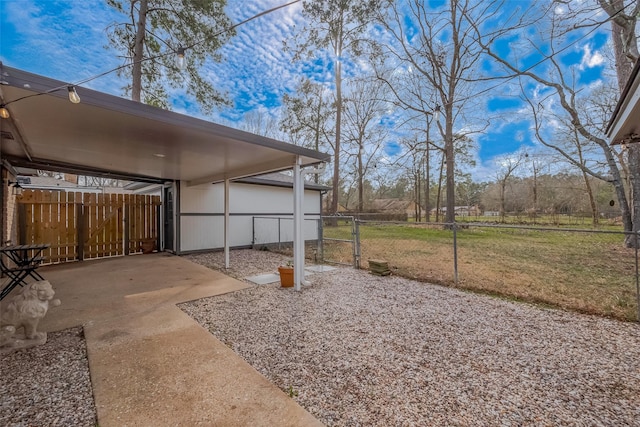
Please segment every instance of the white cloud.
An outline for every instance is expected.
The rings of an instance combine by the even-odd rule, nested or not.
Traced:
[[[598,51],[592,52],[591,46],[587,44],[583,48],[583,55],[582,60],[578,68],[581,70],[584,70],[588,68],[591,68],[602,65],[605,61],[604,56]]]

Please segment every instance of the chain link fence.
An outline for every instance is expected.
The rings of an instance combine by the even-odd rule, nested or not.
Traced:
[[[357,241],[358,234],[357,227],[359,223],[351,216],[323,216],[322,219],[322,243],[323,247],[322,258],[323,262],[327,263],[343,265],[350,265],[356,268],[360,267],[359,245]]]
[[[354,250],[354,264],[358,254],[363,268],[368,268],[367,259],[386,260],[394,274],[421,281],[459,287],[490,294],[511,297],[521,300],[627,320],[639,320],[638,250],[624,247],[625,233],[617,231],[564,229],[474,224],[459,224],[356,221],[354,243],[360,246]],[[325,236],[330,228],[325,226]]]
[[[294,224],[293,217],[277,217],[255,216],[252,220],[253,235],[252,244],[253,248],[259,250],[268,250],[284,254],[289,256],[293,256],[293,246]],[[305,240],[305,251],[307,259],[316,263],[322,263],[322,220],[319,218],[305,218],[303,224],[303,233]]]
[[[346,265],[367,269],[369,260],[387,260],[393,274],[420,281],[457,287],[534,303],[627,320],[640,320],[640,290],[638,271],[638,250],[624,246],[626,233],[620,231],[567,229],[471,223],[426,223],[367,221],[358,220],[350,216],[331,216],[318,219],[305,219],[306,258],[312,262]],[[254,248],[272,250],[292,255],[293,217],[254,217]]]

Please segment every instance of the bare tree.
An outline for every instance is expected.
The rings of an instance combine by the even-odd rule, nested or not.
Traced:
[[[533,152],[532,155],[525,151],[524,157],[525,162],[531,166],[531,199],[532,205],[531,203],[530,213],[533,219],[534,225],[536,221],[539,209],[539,177],[543,169],[548,167],[547,162],[549,161],[543,158],[542,154]]]
[[[395,90],[396,97],[406,108],[425,115],[439,110],[444,120],[435,122],[444,142],[444,148],[446,171],[446,195],[447,211],[445,221],[450,223],[455,221],[455,132],[462,132],[458,121],[463,119],[465,108],[469,108],[474,100],[466,96],[478,77],[479,63],[482,53],[473,33],[474,26],[482,27],[486,21],[493,19],[498,10],[494,1],[489,4],[468,0],[454,0],[447,2],[441,8],[433,9],[425,2],[420,0],[412,0],[405,2],[388,1],[388,15],[379,17],[391,38],[390,42],[382,47],[389,61],[404,66],[407,72],[416,73],[423,82],[421,87],[433,90],[435,105],[431,111],[425,110],[429,103],[423,96],[418,97],[418,102],[407,101],[406,94],[401,90]],[[408,93],[416,93],[416,89],[406,88]]]
[[[244,114],[243,121],[241,124],[241,129],[251,133],[276,139],[280,138],[278,123],[278,120],[267,112],[258,110],[253,110]]]
[[[280,123],[280,130],[289,136],[292,142],[298,145],[317,150],[328,147],[333,147],[333,129],[331,117],[333,112],[332,108],[331,93],[329,89],[323,85],[304,78],[297,84],[294,94],[284,94],[283,99],[283,112]]]
[[[495,160],[497,169],[496,174],[496,180],[500,186],[500,206],[499,210],[502,223],[505,222],[505,217],[506,213],[505,206],[505,202],[506,186],[509,179],[513,174],[516,169],[520,166],[525,156],[521,154],[514,156],[503,156]]]
[[[335,138],[333,146],[333,156],[334,170],[332,186],[331,212],[337,212],[338,206],[340,174],[341,132],[343,106],[342,95],[343,64],[346,55],[350,54],[354,57],[361,55],[362,37],[369,23],[372,12],[378,9],[378,0],[359,1],[355,0],[326,0],[324,1],[305,1],[303,7],[303,13],[308,21],[308,25],[300,31],[295,48],[296,54],[294,59],[316,57],[319,50],[331,49],[334,75],[335,93]]]
[[[431,134],[432,124],[435,119],[439,119],[439,104],[436,100],[435,91],[429,82],[419,73],[414,72],[411,67],[403,68],[397,68],[392,71],[384,71],[376,66],[376,77],[386,85],[390,94],[392,94],[393,104],[403,110],[411,116],[407,122],[410,123],[411,132],[422,128],[425,133],[424,146],[417,145],[412,149],[425,151],[424,157],[425,161],[424,188],[425,208],[426,212],[425,221],[430,222],[430,205],[431,191],[430,180],[431,172],[430,151],[443,149],[435,144]]]
[[[364,180],[367,172],[375,160],[376,155],[382,146],[387,133],[386,127],[380,126],[380,119],[384,112],[385,102],[382,100],[384,96],[382,84],[378,81],[373,80],[358,80],[349,84],[347,96],[344,101],[345,135],[345,141],[356,148],[356,170],[358,201],[357,211],[362,212],[364,208]]]
[[[407,177],[412,184],[413,200],[416,204],[416,222],[421,216],[421,194],[422,196],[421,184],[423,176],[422,171],[426,153],[419,148],[425,143],[417,138],[417,134],[412,137],[403,139],[401,143],[405,148],[403,155],[398,158],[398,165],[404,169]]]
[[[615,187],[621,210],[625,231],[631,231],[640,226],[640,208],[636,214],[638,219],[633,219],[624,187],[624,182],[618,166],[616,153],[607,142],[604,135],[606,121],[598,126],[590,126],[585,119],[578,96],[581,88],[576,86],[576,76],[570,74],[557,58],[565,47],[568,35],[577,28],[581,27],[577,21],[567,20],[567,16],[557,14],[553,7],[538,10],[538,15],[525,23],[522,14],[512,16],[511,22],[504,22],[504,29],[513,35],[522,33],[525,28],[537,29],[540,34],[539,39],[544,40],[545,48],[537,45],[532,37],[522,38],[512,47],[510,56],[500,52],[495,45],[499,38],[492,34],[487,34],[480,26],[475,26],[476,38],[486,53],[505,69],[504,77],[509,78],[519,76],[535,84],[537,93],[546,92],[546,97],[566,115],[566,120],[585,141],[599,148],[604,157],[609,173],[606,177],[597,171],[587,167],[571,154],[552,142],[548,144],[569,162],[582,170],[587,174],[611,182]],[[525,66],[516,53],[525,49],[534,50],[544,57],[536,66]],[[538,99],[531,101],[532,109],[540,113],[544,106]],[[603,25],[603,21],[596,23],[588,22],[584,25]],[[636,170],[640,179],[640,161]],[[539,124],[542,117],[533,115]],[[531,25],[531,20],[535,21],[537,26]],[[630,240],[626,239],[627,245],[631,244]],[[542,143],[549,142],[539,139]]]

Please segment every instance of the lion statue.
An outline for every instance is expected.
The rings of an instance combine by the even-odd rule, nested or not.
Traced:
[[[5,308],[0,319],[0,324],[6,333],[12,330],[5,326],[13,326],[16,332],[22,327],[24,330],[24,337],[29,340],[46,339],[46,333],[36,331],[39,321],[46,315],[50,302],[52,306],[60,305],[60,299],[53,299],[55,293],[49,281],[44,280],[31,283],[24,286],[13,298]]]

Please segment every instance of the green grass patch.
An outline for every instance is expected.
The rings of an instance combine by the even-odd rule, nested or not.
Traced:
[[[457,230],[458,282],[457,286],[476,291],[583,312],[603,315],[625,320],[636,320],[637,312],[635,289],[635,250],[623,247],[623,233],[612,234],[571,231],[554,231],[471,226]],[[360,226],[362,267],[367,269],[366,259],[384,259],[388,261],[394,273],[415,279],[454,286],[454,268],[453,231],[435,225],[366,223]],[[347,240],[352,238],[351,227],[324,227],[325,236]],[[341,256],[348,261],[350,245],[341,245]],[[332,247],[326,247],[325,258],[331,258]]]

